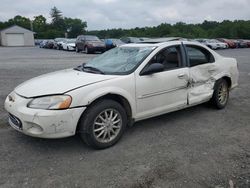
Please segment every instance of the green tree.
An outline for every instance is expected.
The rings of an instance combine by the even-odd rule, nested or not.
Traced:
[[[18,25],[27,29],[31,29],[31,20],[29,18],[23,17],[19,15],[15,16],[13,19],[9,19],[8,22],[7,26],[8,25]]]
[[[38,15],[40,16],[34,16],[33,24],[37,24],[36,25],[41,27],[46,25],[46,18],[42,15]]]
[[[85,32],[85,30],[87,26],[87,22],[83,21],[80,19],[74,18],[76,19],[70,18],[65,17],[64,20],[65,27],[67,32],[68,32],[68,37],[71,38],[76,38],[78,35],[86,33]]]
[[[50,15],[52,19],[51,25],[55,28],[59,29],[60,30],[65,30],[65,26],[63,17],[62,12],[55,7],[53,7],[50,12]]]

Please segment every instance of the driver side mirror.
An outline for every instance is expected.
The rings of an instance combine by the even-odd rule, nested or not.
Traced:
[[[155,73],[164,71],[164,66],[162,64],[158,63],[152,63],[154,64],[150,64],[148,67],[144,68],[140,74],[141,75],[147,75]]]

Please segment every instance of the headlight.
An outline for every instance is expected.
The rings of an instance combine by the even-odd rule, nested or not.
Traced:
[[[34,99],[28,103],[27,107],[31,108],[40,109],[54,110],[65,109],[69,108],[70,104],[71,104],[72,100],[71,96],[65,95],[57,95],[53,96],[49,96],[37,98]]]

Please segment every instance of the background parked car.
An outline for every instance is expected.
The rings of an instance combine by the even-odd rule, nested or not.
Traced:
[[[55,43],[55,47],[54,45],[55,49],[62,50],[62,48],[63,50],[62,45],[66,39],[64,38],[56,38],[54,39]]]
[[[36,46],[40,46],[40,43],[44,40],[39,39],[35,39],[34,41]]]
[[[54,49],[55,43],[55,41],[53,40],[47,40],[44,46],[44,48],[53,49]]]
[[[72,51],[76,50],[75,49],[75,45],[76,39],[65,39],[63,43],[62,42],[62,46],[63,50]]]
[[[228,44],[229,48],[236,48],[237,47],[236,43],[232,40],[223,38],[217,38],[217,40]]]
[[[81,35],[77,37],[76,42],[76,52],[84,51],[84,52],[88,54],[89,53],[100,51],[98,52],[104,52],[106,51],[106,47],[104,42],[100,40],[97,36],[89,35]]]
[[[207,46],[212,49],[216,50],[217,49],[224,49],[228,48],[228,44],[227,44],[223,42],[221,42],[215,39],[197,39],[195,40]]]
[[[209,45],[214,44],[217,46],[217,49],[225,49],[229,48],[228,44],[224,42],[219,41],[215,39],[211,39],[207,41],[208,45],[211,44]]]
[[[111,48],[122,46],[120,45],[126,44],[119,39],[105,39],[106,50],[113,49]]]
[[[39,45],[40,48],[45,48],[46,43],[47,45],[47,40],[42,40]]]
[[[247,42],[243,41],[245,40],[239,39],[237,40],[235,40],[236,45],[237,43],[237,48],[247,48],[248,46]]]
[[[139,38],[135,37],[124,37],[120,39],[122,42],[127,43],[138,43],[142,41],[144,41]]]
[[[250,48],[250,40],[244,40],[247,44],[248,48]]]

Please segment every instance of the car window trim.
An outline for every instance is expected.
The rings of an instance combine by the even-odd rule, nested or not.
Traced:
[[[205,48],[204,47],[192,44],[183,44],[182,42],[183,49],[184,49],[186,64],[186,66],[190,68],[202,65],[207,64],[215,63],[215,59],[213,54],[208,50]],[[189,57],[187,51],[187,47],[193,47],[197,49],[200,49],[198,48],[205,50],[209,53],[212,58],[212,61],[210,62],[205,63],[193,66],[190,66],[190,62]]]
[[[166,47],[162,49],[153,56],[147,63],[140,72],[139,75],[141,76],[145,76],[147,75],[142,75],[142,73],[144,70],[144,69],[148,67],[149,63],[152,59],[153,58],[155,58],[153,57],[159,54],[159,53],[168,48],[179,46],[180,48],[181,58],[181,62],[179,67],[173,68],[168,69],[161,72],[157,72],[159,73],[166,72],[166,71],[170,71],[178,69],[185,68],[187,63],[185,57],[184,51],[182,43],[180,44],[176,44],[169,46]]]

